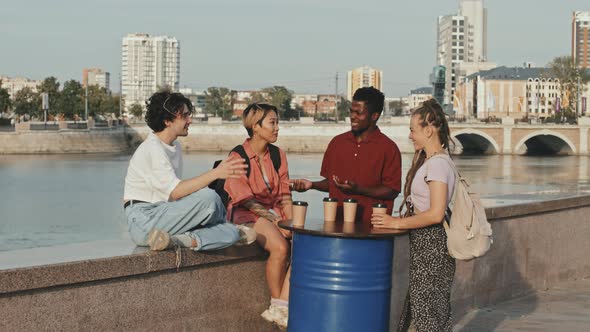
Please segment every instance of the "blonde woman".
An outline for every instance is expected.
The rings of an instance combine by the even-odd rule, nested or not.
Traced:
[[[288,166],[285,152],[271,144],[277,141],[279,128],[279,121],[277,109],[274,105],[259,103],[249,104],[243,113],[243,123],[249,136],[242,145],[249,159],[250,168],[248,176],[243,175],[238,178],[228,178],[225,183],[225,189],[231,198],[228,207],[228,213],[235,224],[244,225],[254,228],[258,235],[256,240],[264,249],[270,253],[266,267],[266,277],[271,296],[270,306],[261,316],[267,320],[274,322],[285,328],[288,320],[288,301],[289,283],[288,266],[290,254],[290,233],[278,227],[278,222],[283,219],[292,219],[292,202],[289,184]],[[272,153],[278,153],[280,158],[280,168],[275,169],[272,159]],[[238,152],[231,152],[230,157],[239,156]]]
[[[455,269],[455,260],[449,256],[446,245],[446,234],[442,224],[447,207],[454,191],[455,177],[449,147],[451,141],[449,128],[442,107],[433,98],[412,112],[409,137],[414,144],[415,152],[411,168],[407,175],[404,190],[404,199],[406,203],[405,217],[400,218],[382,214],[375,214],[371,217],[374,228],[409,229],[410,245],[410,254],[409,289],[398,327],[398,331],[414,330],[420,332],[433,331],[431,332],[452,331],[452,324],[450,300],[451,290]]]

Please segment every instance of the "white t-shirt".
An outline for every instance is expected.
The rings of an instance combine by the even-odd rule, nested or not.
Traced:
[[[168,201],[170,194],[180,181],[182,173],[182,162],[181,147],[179,142],[175,141],[172,146],[162,142],[158,136],[151,132],[146,139],[136,150],[130,161],[125,180],[124,195],[124,200],[139,200],[153,203],[161,201]]]

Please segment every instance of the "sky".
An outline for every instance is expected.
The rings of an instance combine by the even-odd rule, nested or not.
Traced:
[[[297,93],[334,93],[338,73],[338,93],[346,94],[346,71],[366,65],[383,71],[383,91],[388,97],[405,96],[412,89],[428,85],[429,75],[436,61],[436,24],[438,16],[457,13],[459,0],[205,0],[112,0],[92,1],[70,0],[4,0],[0,7],[0,76],[22,76],[37,80],[53,75],[61,82],[71,79],[81,81],[83,67],[98,67],[111,73],[111,89],[119,92],[119,76],[121,69],[121,39],[130,32],[174,36],[180,41],[180,86],[203,90],[211,86],[224,86],[233,89],[257,89],[275,85],[283,85]],[[590,0],[487,0],[484,5],[488,10],[488,60],[499,65],[517,66],[529,61],[543,67],[555,57],[571,54],[571,20],[573,10],[590,11]]]

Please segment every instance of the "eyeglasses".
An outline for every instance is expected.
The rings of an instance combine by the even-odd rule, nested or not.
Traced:
[[[181,117],[186,118],[190,117],[191,113],[192,115],[192,111],[190,108],[188,111],[181,113],[175,113],[169,110],[166,106],[166,104],[168,101],[173,95],[174,94],[170,94],[166,99],[163,104],[162,107],[169,113],[175,117],[180,115]]]

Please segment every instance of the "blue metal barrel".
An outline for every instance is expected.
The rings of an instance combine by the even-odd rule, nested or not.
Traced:
[[[288,331],[389,331],[390,300],[393,248],[393,238],[379,239],[365,239],[326,237],[301,233],[294,233],[291,284],[289,300],[289,312]]]

